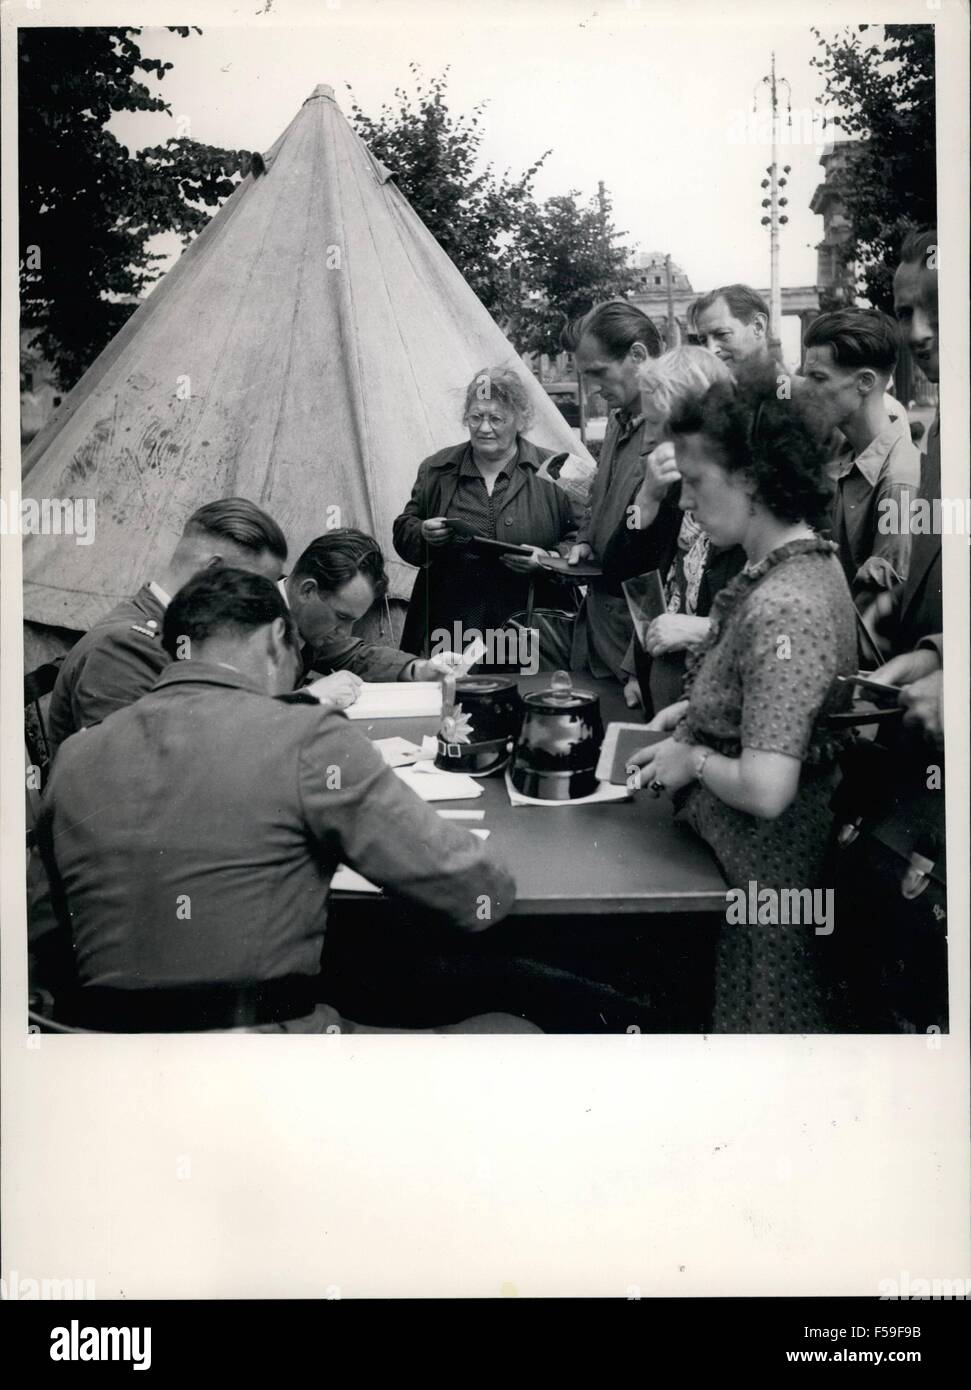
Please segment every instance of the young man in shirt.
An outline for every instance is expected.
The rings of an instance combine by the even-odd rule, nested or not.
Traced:
[[[907,578],[911,537],[896,521],[906,510],[919,482],[919,455],[911,440],[887,414],[885,396],[898,358],[898,331],[892,319],[875,309],[847,308],[819,315],[810,325],[803,340],[806,351],[801,397],[813,404],[825,426],[841,432],[842,444],[830,464],[835,485],[832,515],[832,533],[851,592],[859,608],[867,607],[880,592],[891,590]]]

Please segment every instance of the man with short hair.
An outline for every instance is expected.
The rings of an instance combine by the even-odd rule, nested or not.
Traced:
[[[49,738],[53,754],[68,735],[105,719],[110,713],[127,705],[149,690],[170,659],[161,644],[161,623],[171,598],[189,578],[207,568],[229,565],[277,580],[282,572],[287,555],[287,544],[281,529],[269,515],[244,497],[230,497],[206,504],[189,516],[172,556],[164,568],[129,599],[120,603],[77,641],[63,662],[51,698],[49,714]]]
[[[297,560],[292,571],[279,585],[292,612],[302,641],[305,672],[315,671],[328,678],[318,683],[317,690],[343,709],[357,697],[362,681],[386,682],[442,679],[449,664],[461,656],[450,653],[436,659],[423,660],[397,648],[370,643],[352,635],[353,627],[387,591],[388,582],[381,550],[373,537],[351,527],[330,530],[310,543]]]
[[[856,776],[844,775],[838,823],[842,823],[837,900],[849,928],[841,934],[857,976],[861,1011],[871,1006],[875,1019],[856,1022],[867,1031],[946,1029],[948,1014],[944,731],[943,727],[942,536],[915,528],[905,582],[877,596],[864,621],[879,622],[895,654],[872,674],[877,681],[899,688],[898,703],[903,710],[902,729],[884,725],[874,741],[861,740],[855,749],[863,765]],[[912,356],[930,381],[939,382],[939,346],[936,230],[915,231],[905,238],[893,284],[895,317]],[[941,494],[940,410],[930,427],[918,494],[929,510]]]
[[[507,915],[515,900],[515,884],[502,864],[467,829],[442,819],[398,779],[366,737],[333,708],[291,688],[303,666],[293,617],[276,585],[254,573],[209,568],[181,588],[164,615],[163,642],[172,660],[151,691],[103,724],[65,741],[46,792],[38,832],[59,916],[72,932],[79,989],[63,1006],[64,1018],[101,1032],[192,1031],[238,1027],[273,1032],[354,1031],[321,999],[319,974],[331,878],[340,863],[469,931],[479,931]],[[538,1031],[514,1016],[489,1015],[445,1031]]]
[[[605,548],[623,520],[625,510],[643,480],[646,457],[657,441],[647,437],[641,406],[639,370],[646,361],[659,356],[663,346],[659,332],[650,319],[627,300],[614,300],[595,306],[563,335],[563,345],[575,353],[577,371],[586,384],[596,386],[612,410],[589,500],[589,517],[581,526],[568,558],[571,565],[590,560],[601,564]],[[630,689],[629,702],[636,700],[636,683],[622,667],[633,635],[633,624],[620,586],[596,577],[590,583],[576,623],[572,663],[574,669],[589,668],[595,676],[612,676]]]
[[[896,655],[877,675],[884,681],[904,687],[900,700],[906,711],[905,721],[919,726],[927,736],[942,742],[943,657],[942,550],[941,535],[916,529],[911,541],[910,563],[906,583],[879,604],[888,618]],[[937,266],[938,241],[936,229],[911,232],[904,241],[893,284],[895,317],[914,360],[932,384],[940,382]],[[927,434],[927,448],[922,464],[918,497],[931,507],[941,496],[940,406]]]
[[[737,283],[716,288],[695,300],[688,310],[689,327],[700,343],[726,363],[733,373],[749,368],[764,369],[772,359],[769,335],[770,315],[769,306],[757,291],[746,285]]]
[[[906,578],[910,551],[910,534],[898,524],[919,483],[919,455],[912,442],[887,415],[885,398],[898,358],[898,332],[893,320],[876,309],[847,308],[819,315],[805,332],[802,398],[810,402],[827,428],[839,430],[843,441],[830,466],[835,485],[831,530],[854,601],[861,607],[872,602],[877,593],[890,590]]]

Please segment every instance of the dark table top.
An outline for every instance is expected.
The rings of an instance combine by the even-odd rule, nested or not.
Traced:
[[[488,847],[507,864],[517,883],[518,895],[514,914],[601,914],[724,911],[726,883],[706,845],[687,828],[674,824],[670,799],[636,791],[631,801],[585,806],[511,806],[502,774],[481,779],[483,795],[474,801],[434,802],[434,807],[483,810],[484,819],[467,823],[489,829]],[[423,735],[437,733],[437,718],[360,721],[356,726],[373,739],[397,735],[419,743]],[[636,714],[626,708],[619,685],[585,676],[575,678],[576,686],[600,694],[603,722],[636,720]],[[521,676],[519,683],[522,693],[548,687],[550,676]],[[371,895],[342,893],[335,896],[364,898]]]

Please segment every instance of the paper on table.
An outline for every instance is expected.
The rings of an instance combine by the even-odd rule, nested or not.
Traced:
[[[387,718],[424,717],[440,717],[442,710],[442,687],[439,681],[423,682],[397,682],[363,683],[356,701],[344,710],[348,718],[354,720],[373,720]],[[313,694],[317,692],[312,684],[308,689]]]
[[[422,750],[417,744],[398,736],[392,736],[373,740],[373,745],[389,766],[395,767],[413,763],[422,757]]]
[[[616,786],[606,782],[600,782],[596,791],[585,797],[563,801],[556,801],[534,798],[524,795],[515,788],[511,780],[508,768],[505,775],[506,789],[512,806],[537,806],[550,808],[583,806],[589,804],[619,802],[630,799],[631,794],[625,786]]]
[[[348,866],[341,864],[334,873],[331,882],[331,890],[338,892],[365,892],[378,893],[382,891],[379,887]],[[470,827],[470,833],[483,840],[487,839],[490,833],[488,829]]]
[[[425,801],[470,799],[480,797],[483,789],[476,780],[464,774],[439,771],[426,761],[411,767],[395,767],[395,774]]]

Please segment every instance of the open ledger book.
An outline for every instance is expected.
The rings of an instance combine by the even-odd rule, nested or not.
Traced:
[[[351,720],[374,720],[388,718],[440,717],[442,710],[442,685],[439,681],[417,682],[363,682],[357,700],[343,711]],[[309,693],[320,699],[324,694],[321,680],[306,687]]]

